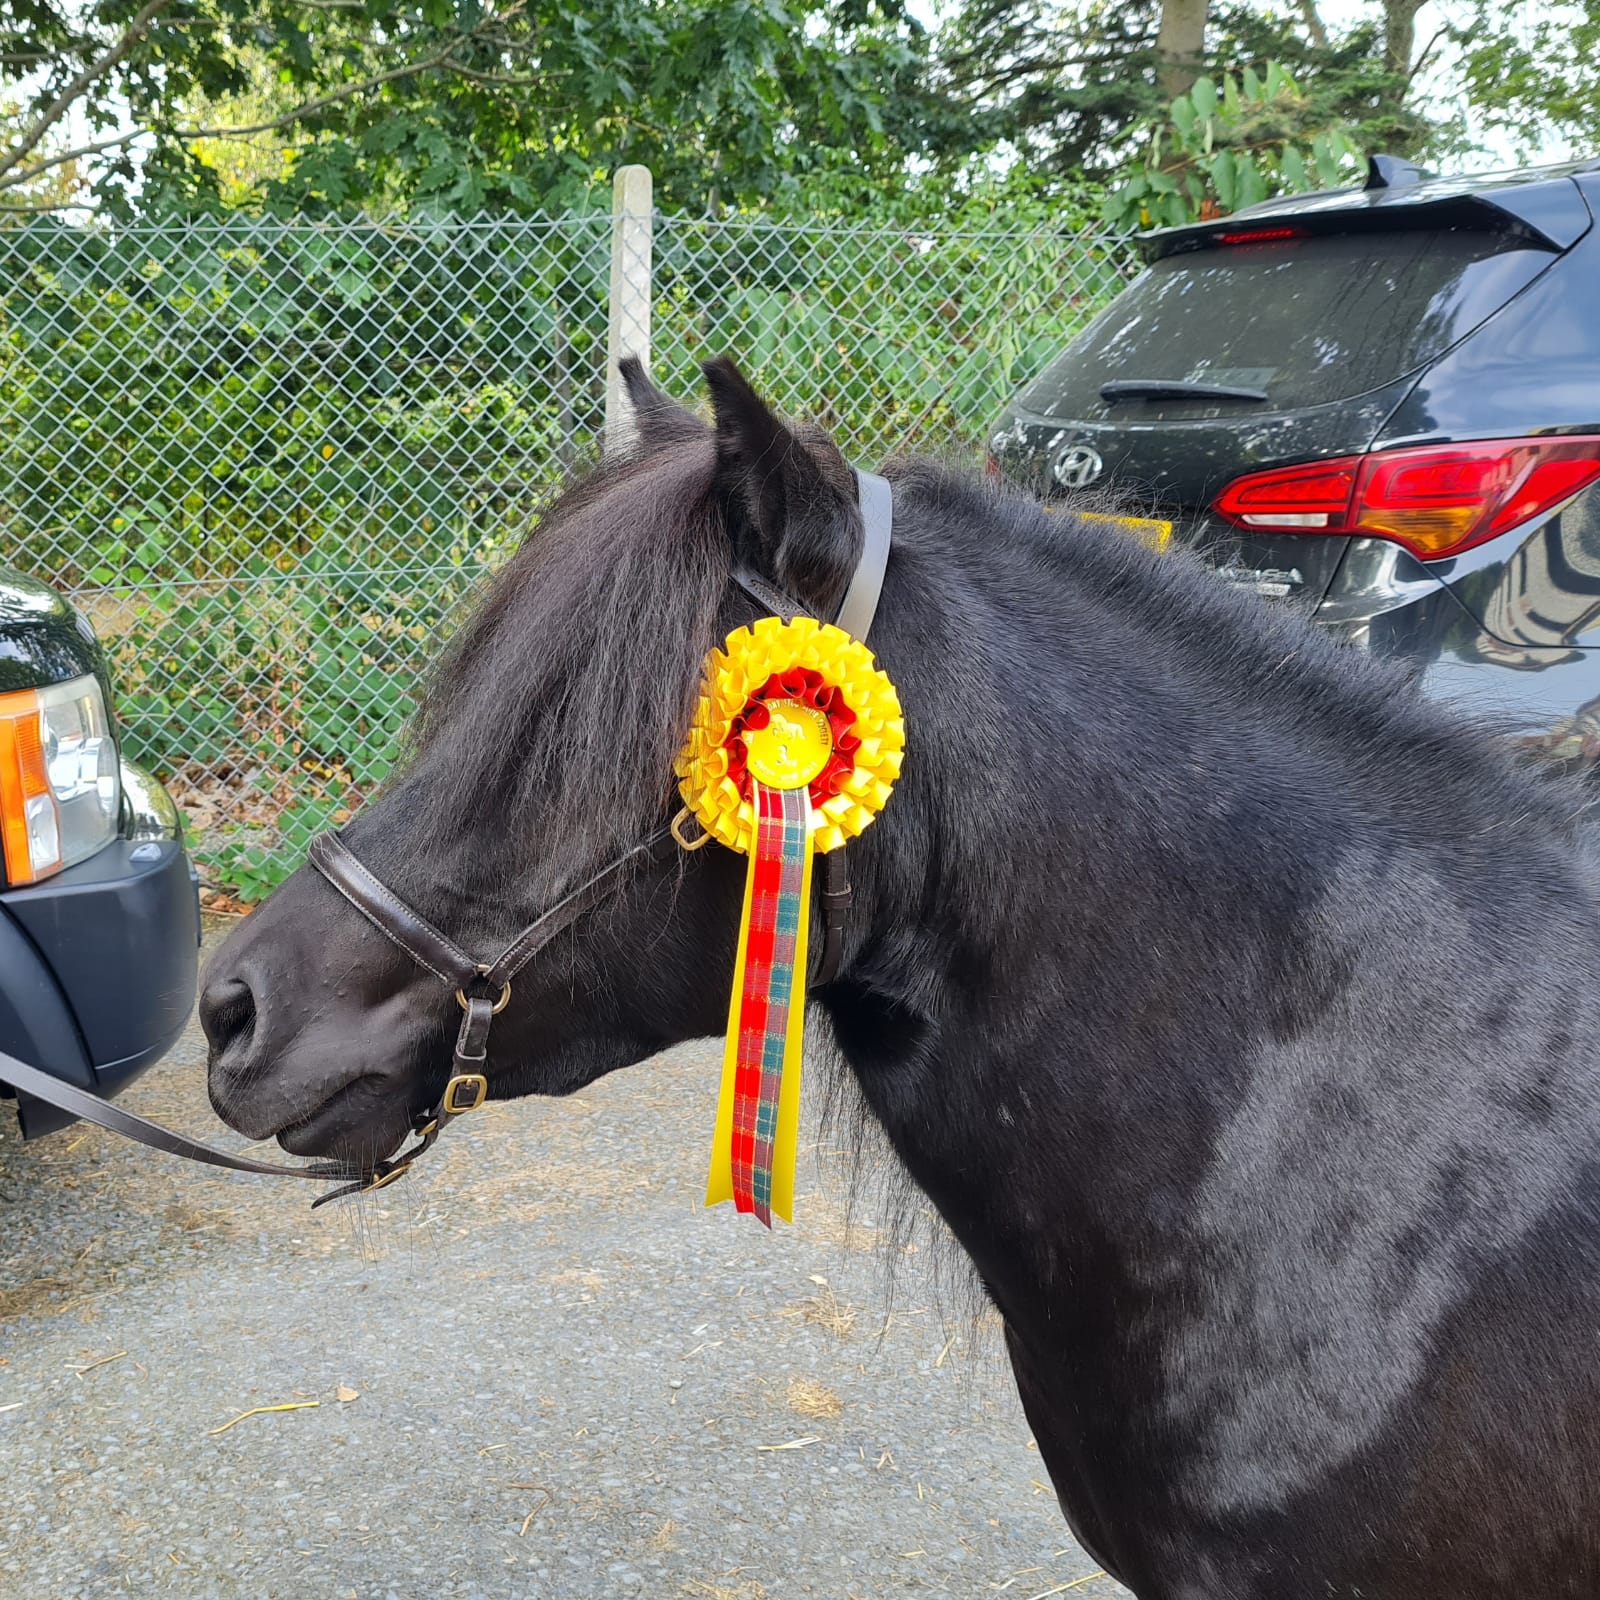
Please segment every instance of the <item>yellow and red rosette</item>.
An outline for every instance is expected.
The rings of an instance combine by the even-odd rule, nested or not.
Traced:
[[[675,767],[685,805],[709,835],[749,860],[706,1204],[731,1200],[769,1225],[772,1211],[788,1221],[792,1214],[813,855],[837,849],[868,826],[889,797],[903,758],[905,732],[898,695],[865,646],[837,628],[806,617],[785,622],[775,616],[736,631],[710,656],[687,743]]]

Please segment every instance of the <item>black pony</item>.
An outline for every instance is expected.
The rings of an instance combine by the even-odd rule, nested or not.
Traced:
[[[1414,697],[1398,676],[1176,558],[927,463],[891,463],[895,540],[872,644],[902,694],[910,740],[901,784],[877,824],[850,848],[856,901],[838,978],[815,996],[871,1112],[966,1250],[1000,1313],[1023,1402],[1070,1522],[1086,1546],[1143,1600],[1468,1600],[1600,1596],[1600,898],[1573,791],[1515,770],[1493,741]],[[782,426],[729,363],[710,364],[711,428],[630,374],[642,439],[559,498],[457,639],[421,711],[410,765],[346,832],[364,862],[465,947],[486,950],[671,814],[671,773],[707,650],[757,608],[728,578],[737,559],[831,615],[862,538],[849,471],[832,443]],[[438,984],[305,869],[236,932],[213,962],[202,1003],[214,1104],[234,1127],[297,1152],[381,1156],[442,1089],[456,1010]],[[744,863],[716,847],[645,869],[532,961],[498,1027],[489,1070],[495,1097],[568,1092],[675,1042],[723,1028]]]

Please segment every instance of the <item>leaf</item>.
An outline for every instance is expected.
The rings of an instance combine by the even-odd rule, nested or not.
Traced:
[[[336,1390],[336,1399],[341,1403],[348,1403],[360,1398],[360,1391],[341,1383]]]
[[[1323,187],[1332,187],[1337,184],[1340,174],[1339,159],[1327,137],[1320,135],[1312,141],[1312,154],[1319,184]]]
[[[1255,161],[1250,156],[1238,155],[1238,208],[1241,209],[1258,204],[1267,198],[1268,192],[1264,178]]]
[[[1217,153],[1210,164],[1210,176],[1219,204],[1224,212],[1231,212],[1237,209],[1237,172],[1235,155],[1232,151],[1224,150]]]

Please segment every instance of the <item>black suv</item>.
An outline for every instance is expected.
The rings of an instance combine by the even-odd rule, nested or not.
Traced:
[[[199,938],[198,887],[172,800],[151,776],[119,754],[106,661],[89,621],[48,587],[0,564],[0,1051],[102,1096],[113,1094],[161,1056],[181,1033],[194,1000]],[[26,1094],[17,1096],[19,1119],[26,1137],[50,1132],[73,1119]]]
[[[1146,270],[1006,409],[990,439],[990,469],[1059,502],[1088,489],[1090,502],[1140,512],[1147,536],[1191,545],[1235,583],[1274,600],[1294,600],[1354,644],[1411,662],[1423,689],[1508,718],[1532,747],[1586,763],[1600,753],[1600,229],[1600,162],[1459,179],[1439,179],[1392,158],[1376,157],[1364,187],[1271,201],[1220,220],[1143,235]]]

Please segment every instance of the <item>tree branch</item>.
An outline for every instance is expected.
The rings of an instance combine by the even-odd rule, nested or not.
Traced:
[[[146,0],[117,43],[97,60],[87,65],[60,92],[17,143],[0,156],[0,187],[5,176],[18,166],[92,83],[131,52],[144,36],[150,23],[171,4],[173,0]]]
[[[24,186],[50,170],[82,158],[123,147],[146,135],[151,130],[138,128],[115,137],[89,143],[42,158],[21,170],[0,171],[0,192],[13,188]]]
[[[1313,45],[1320,49],[1327,49],[1329,44],[1327,32],[1317,8],[1316,0],[1299,0],[1302,17]]]
[[[208,127],[166,131],[173,137],[188,139],[275,132],[342,102],[394,81],[449,64],[449,58],[464,40],[453,40],[445,49],[416,62],[404,64],[308,101],[274,119],[251,125]]]
[[[210,138],[237,138],[282,130],[345,101],[392,82],[437,68],[478,81],[534,83],[547,81],[547,75],[536,78],[494,78],[449,59],[461,45],[478,39],[478,31],[453,39],[444,49],[424,58],[369,77],[303,103],[277,117],[254,124],[179,128],[142,128],[52,154],[16,171],[14,161],[0,166],[0,192],[30,183],[45,173],[66,163],[124,147],[147,134],[158,134],[184,142]]]
[[[1017,79],[1041,74],[1054,75],[1070,68],[1097,65],[1106,58],[1100,54],[1091,55],[1033,58],[987,72],[975,72],[966,77],[953,76],[951,81],[957,88],[974,89],[981,93],[990,92]]]
[[[454,62],[447,64],[447,69],[452,75],[474,82],[503,86],[534,87],[549,81],[551,75],[547,73],[517,74],[513,73],[480,71]]]
[[[1427,63],[1436,45],[1452,31],[1447,23],[1439,27],[1429,39],[1417,56],[1406,75],[1408,90],[1413,81]]]
[[[93,210],[93,206],[86,202],[61,201],[54,202],[31,204],[0,202],[0,215],[37,215],[76,210]]]

